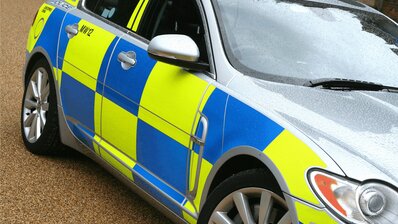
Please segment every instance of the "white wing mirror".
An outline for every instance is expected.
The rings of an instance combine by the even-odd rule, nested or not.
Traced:
[[[160,35],[153,38],[150,42],[148,48],[148,52],[149,56],[159,61],[193,70],[207,70],[209,66],[208,64],[200,63],[198,61],[200,56],[200,52],[198,47],[196,44],[189,36],[176,34],[168,34],[164,35]]]

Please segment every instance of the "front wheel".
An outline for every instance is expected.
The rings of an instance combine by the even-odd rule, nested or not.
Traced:
[[[34,154],[53,154],[63,147],[60,141],[58,118],[56,92],[54,82],[50,67],[46,60],[42,59],[37,61],[29,72],[26,80],[21,113],[21,126],[22,138],[27,149]]]
[[[221,224],[232,224],[236,223],[255,224],[253,223],[267,224],[271,223],[276,224],[291,224],[291,219],[286,202],[280,194],[277,186],[273,186],[272,182],[267,176],[264,170],[259,169],[255,169],[241,172],[227,179],[223,182],[212,192],[204,206],[199,216],[198,223]]]

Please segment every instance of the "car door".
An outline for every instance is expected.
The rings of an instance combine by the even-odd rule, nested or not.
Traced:
[[[85,144],[94,150],[99,154],[99,150],[96,144],[100,141],[101,131],[101,126],[100,121],[103,90],[103,84],[109,59],[119,38],[126,33],[117,28],[119,26],[123,27],[132,26],[135,19],[132,15],[140,0],[121,0],[117,1],[109,0],[84,0],[76,9],[69,11],[64,19],[60,34],[59,47],[58,53],[59,80],[62,103],[68,124],[74,135]]]
[[[141,24],[136,27],[140,36],[131,32],[119,40],[109,63],[109,67],[105,82],[102,115],[102,136],[108,152],[113,157],[117,157],[124,167],[132,170],[131,178],[137,185],[146,190],[176,213],[181,215],[181,207],[187,204],[190,161],[191,153],[194,144],[191,139],[200,121],[207,122],[200,118],[200,106],[203,98],[207,96],[206,92],[209,86],[209,79],[204,79],[182,68],[156,61],[148,56],[147,51],[149,35],[156,35],[162,33],[179,33],[172,28],[175,21],[170,20],[179,17],[174,5],[183,1],[159,1],[151,0],[148,5]],[[198,23],[194,30],[203,25]],[[195,0],[187,2],[196,4]],[[203,54],[207,57],[207,52]]]

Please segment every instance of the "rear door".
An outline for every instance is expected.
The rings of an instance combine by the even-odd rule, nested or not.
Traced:
[[[99,149],[95,145],[100,141],[101,131],[101,126],[100,122],[103,88],[103,84],[105,77],[109,60],[118,41],[124,34],[123,30],[136,18],[132,19],[132,15],[140,0],[86,0],[79,3],[78,9],[70,11],[66,16],[62,25],[60,36],[58,55],[58,60],[61,76],[60,80],[59,78],[62,103],[68,124],[75,136],[85,144],[94,150],[99,154]]]

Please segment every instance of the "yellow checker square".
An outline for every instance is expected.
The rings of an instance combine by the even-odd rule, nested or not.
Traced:
[[[325,168],[326,164],[304,143],[287,130],[284,130],[264,151],[267,156],[271,159],[278,168],[286,181],[292,195],[306,200],[314,204],[319,204],[318,200],[311,191],[306,181],[305,173],[310,167],[315,166]]]
[[[179,67],[168,65],[164,63],[158,62],[153,69],[148,79],[143,92],[140,103],[140,107],[138,115],[139,118],[158,130],[184,145],[184,146],[189,147],[189,135],[191,131],[201,99],[208,85],[207,82],[184,70]],[[168,125],[164,122],[160,122],[148,113],[150,111],[156,115],[169,122],[187,134],[182,140],[179,133],[173,133]]]
[[[108,142],[112,142],[115,147],[129,157],[136,161],[136,136],[137,124],[138,118],[131,113],[125,110],[105,97],[103,97],[102,118],[102,135],[104,139]]]
[[[74,37],[69,40],[66,50],[64,60],[74,66],[82,70],[86,74],[96,80],[98,76],[101,66],[104,57],[111,43],[116,36],[102,28],[88,22],[82,19],[78,24],[79,29],[83,29],[90,30],[90,32],[84,33],[85,32],[80,32]],[[66,73],[73,76],[73,74],[67,73],[64,68],[62,68]]]

